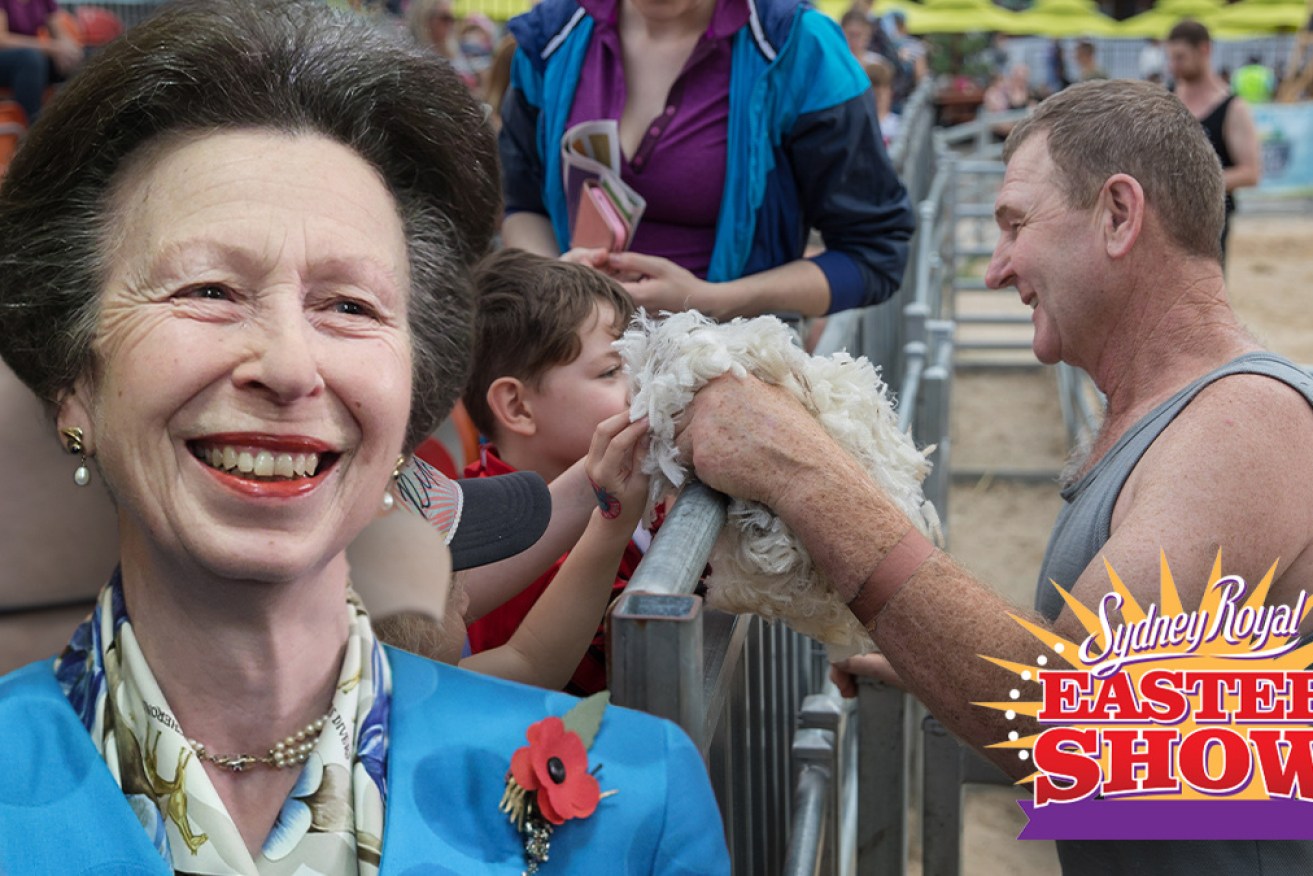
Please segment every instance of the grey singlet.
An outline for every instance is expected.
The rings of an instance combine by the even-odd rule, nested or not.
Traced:
[[[1313,406],[1313,377],[1287,360],[1268,352],[1249,353],[1196,380],[1134,424],[1081,480],[1061,492],[1065,503],[1051,535],[1037,585],[1035,608],[1050,621],[1056,619],[1064,603],[1049,580],[1069,589],[1108,541],[1113,510],[1123,486],[1147,449],[1199,392],[1218,379],[1235,374],[1254,374],[1270,377],[1299,390]],[[1224,874],[1228,876],[1266,876],[1270,874],[1313,874],[1313,842],[1258,841],[1059,841],[1057,845],[1064,876],[1105,876],[1194,874]]]

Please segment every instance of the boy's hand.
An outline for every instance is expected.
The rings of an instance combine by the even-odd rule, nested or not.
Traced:
[[[646,507],[649,477],[641,472],[641,464],[647,453],[648,422],[646,417],[630,423],[627,411],[615,415],[601,422],[595,431],[585,466],[603,518],[623,521],[631,530],[637,523]]]

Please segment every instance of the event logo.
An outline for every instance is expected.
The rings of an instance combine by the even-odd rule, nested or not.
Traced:
[[[993,748],[1013,749],[1036,770],[1022,782],[1033,784],[1033,798],[1021,804],[1030,820],[1021,839],[1313,839],[1313,671],[1313,644],[1300,645],[1298,628],[1309,606],[1306,591],[1291,605],[1267,605],[1276,565],[1252,588],[1240,576],[1222,575],[1219,551],[1198,610],[1184,611],[1165,556],[1162,560],[1159,603],[1141,607],[1110,565],[1105,564],[1113,587],[1092,609],[1059,588],[1068,606],[1089,633],[1083,641],[1070,641],[1013,616],[1048,649],[1030,666],[984,657],[1041,688],[1040,700],[1024,703],[1019,689],[1009,691],[1010,701],[976,704],[1003,711],[1010,722],[1032,719],[1029,736],[1015,730]]]

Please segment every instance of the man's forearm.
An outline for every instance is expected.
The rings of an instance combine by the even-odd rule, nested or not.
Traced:
[[[1031,612],[1012,607],[954,562],[948,555],[937,551],[887,604],[878,617],[874,638],[908,690],[924,703],[929,711],[952,732],[1016,779],[1026,776],[1034,769],[1011,749],[985,749],[987,745],[1006,740],[1009,731],[1016,731],[1023,737],[1039,732],[1039,724],[1021,714],[1009,721],[1002,712],[972,703],[1010,701],[1009,691],[1018,689],[1020,701],[1036,701],[1041,690],[1035,682],[1022,682],[1018,676],[981,658],[981,654],[1031,666],[1048,649],[1007,615],[1013,613],[1041,626],[1049,626]]]
[[[1019,688],[1023,698],[1034,699],[1038,688],[1029,689],[1016,676],[980,658],[981,653],[1033,666],[1044,647],[1010,618],[1008,613],[1029,615],[1006,603],[941,552],[935,552],[891,598],[879,614],[873,638],[908,687],[946,727],[1016,777],[1030,772],[1011,750],[985,751],[983,746],[1006,739],[1008,730],[1018,730],[1023,736],[1036,731],[1021,717],[1008,722],[1002,714],[970,703],[1007,700],[1010,689]],[[827,460],[833,467],[802,472],[778,511],[807,547],[815,563],[830,579],[843,600],[850,600],[873,570],[911,525],[856,465],[846,458]]]

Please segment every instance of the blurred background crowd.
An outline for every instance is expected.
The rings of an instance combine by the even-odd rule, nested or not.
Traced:
[[[969,120],[981,108],[994,111],[1024,107],[1074,82],[1097,78],[1139,78],[1171,85],[1174,81],[1164,43],[1172,27],[1186,18],[1206,26],[1214,43],[1211,61],[1216,73],[1250,104],[1298,101],[1313,96],[1308,7],[1302,0],[1022,0],[856,0],[823,0],[815,5],[842,25],[849,47],[872,79],[887,143],[896,135],[901,106],[924,76],[937,77],[941,123]],[[7,135],[0,147],[0,160],[7,160],[23,128],[39,113],[42,100],[90,54],[160,5],[153,2],[63,3],[52,0],[0,0],[0,131]],[[534,5],[525,0],[335,0],[407,30],[416,41],[448,59],[496,123],[499,102],[508,85],[515,41],[505,31],[505,22]]]

